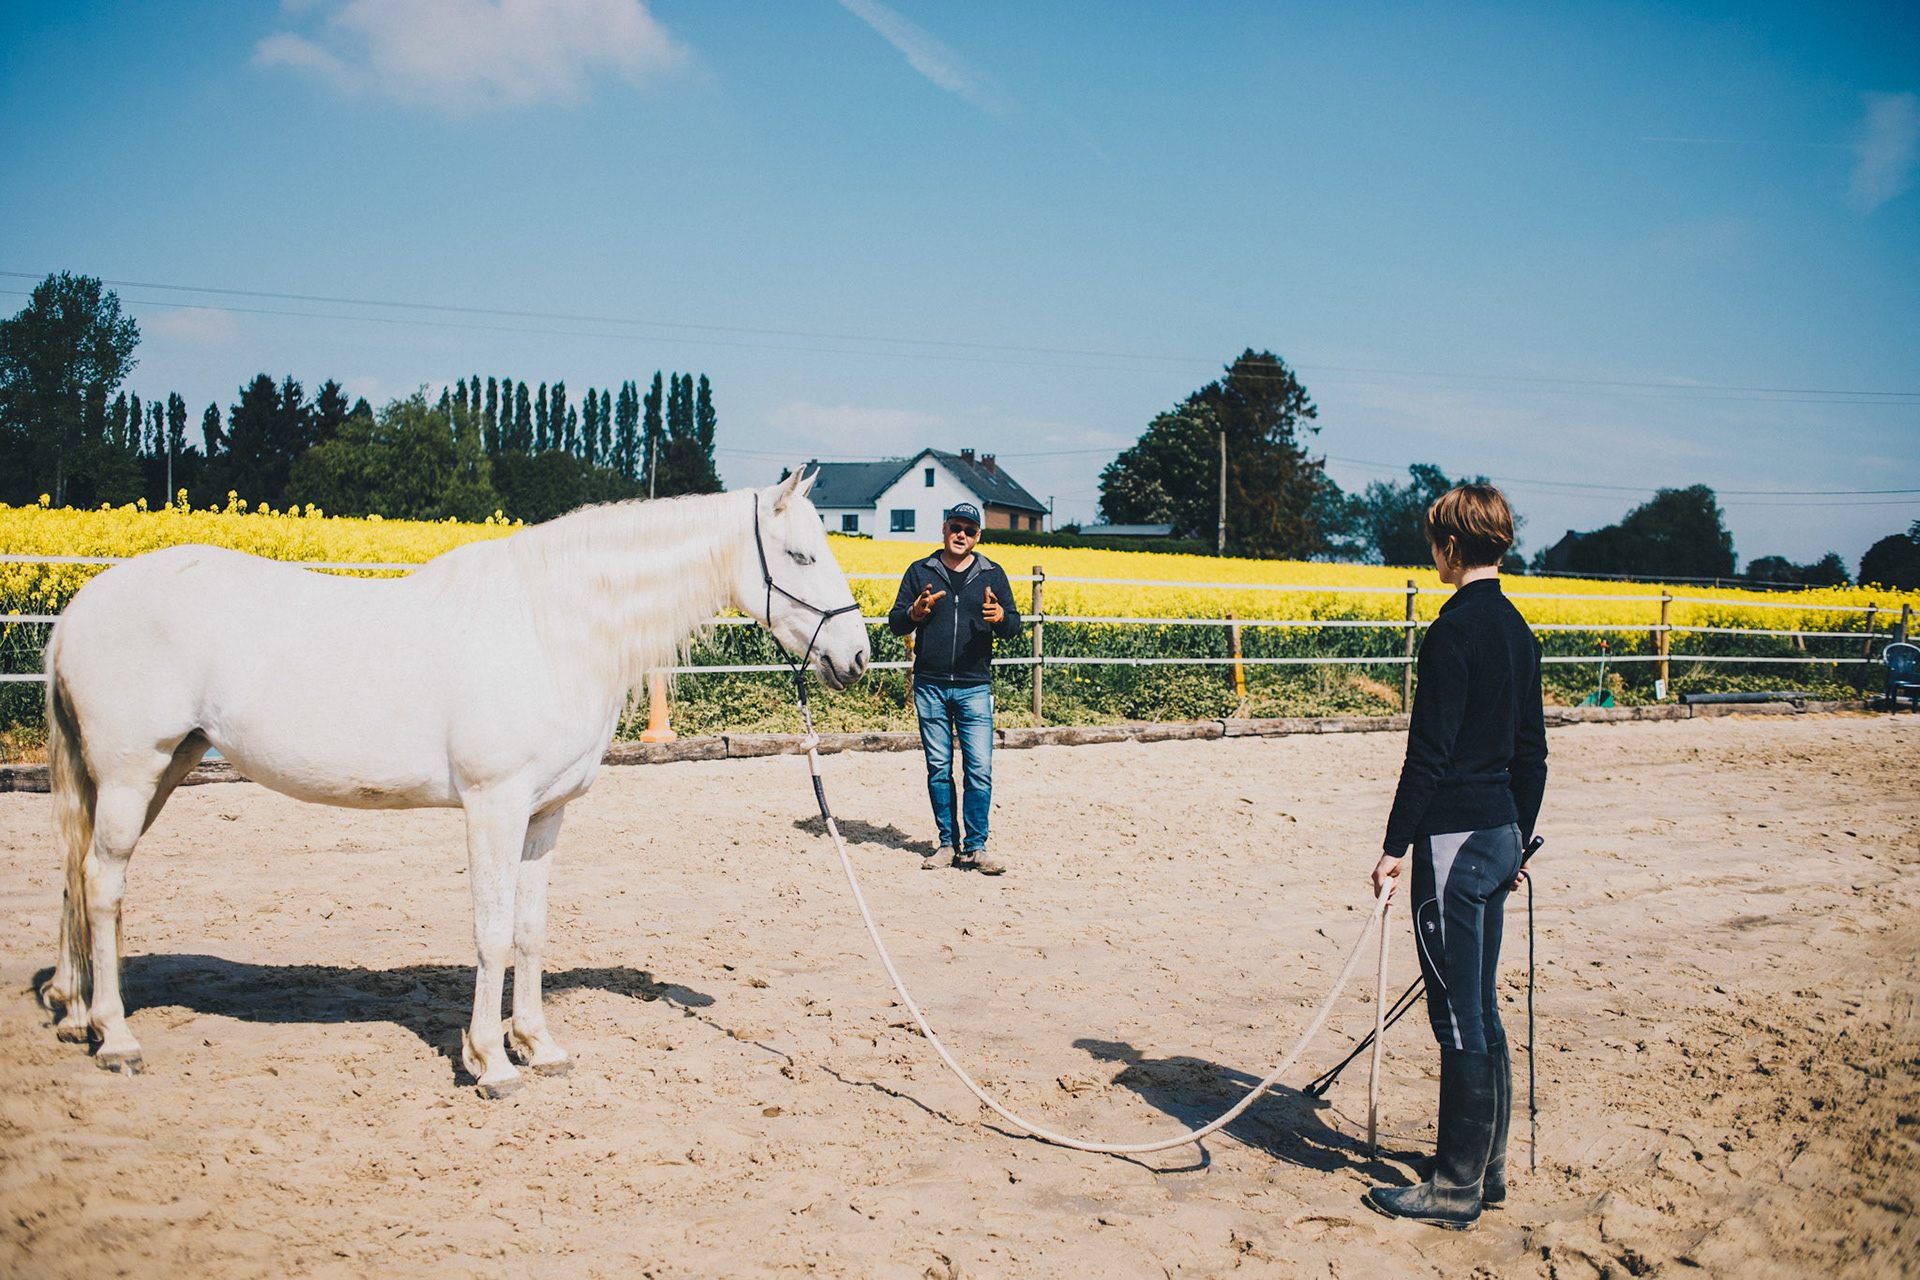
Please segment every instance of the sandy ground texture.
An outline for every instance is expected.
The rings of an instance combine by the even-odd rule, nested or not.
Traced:
[[[473,981],[461,824],[454,812],[370,814],[303,806],[246,783],[183,789],[135,854],[124,936],[132,1024],[150,1069],[125,1079],[55,1039],[30,992],[52,954],[60,882],[45,795],[0,795],[0,1269],[7,1276],[1278,1276],[1909,1275],[1919,1273],[1920,1100],[1918,720],[1812,715],[1556,729],[1539,875],[1539,1171],[1527,1172],[1525,1112],[1516,1119],[1513,1199],[1466,1235],[1385,1220],[1359,1204],[1369,1180],[1401,1181],[1431,1142],[1438,1056],[1417,1012],[1387,1047],[1382,1157],[1364,1151],[1365,1059],[1319,1103],[1296,1091],[1372,1026],[1371,993],[1353,990],[1287,1088],[1210,1141],[1137,1161],[1080,1154],[1015,1135],[961,1091],[894,1004],[812,810],[804,763],[795,757],[611,769],[569,814],[554,882],[548,1012],[578,1067],[488,1103],[461,1078],[456,1048]],[[845,754],[826,761],[829,790],[895,954],[946,1040],[1008,1104],[1057,1129],[1133,1141],[1210,1119],[1275,1062],[1321,998],[1365,916],[1364,883],[1399,762],[1398,734],[1043,748],[998,757],[994,848],[1015,865],[1004,878],[918,870],[929,826],[917,756]],[[1524,1039],[1525,915],[1513,904],[1503,990],[1515,1039]],[[1392,990],[1414,974],[1405,912],[1397,911]]]

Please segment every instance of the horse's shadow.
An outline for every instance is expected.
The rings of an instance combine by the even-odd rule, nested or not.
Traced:
[[[408,1031],[458,1067],[462,1036],[470,1017],[475,975],[472,965],[421,964],[385,969],[328,965],[263,965],[198,954],[143,954],[124,957],[121,970],[123,997],[129,1013],[142,1008],[175,1007],[248,1022],[336,1024],[387,1021]],[[621,966],[550,971],[542,977],[546,992],[590,988],[643,1001],[665,1000],[687,1013],[714,1005],[714,997],[676,983],[659,981],[648,971]],[[510,1008],[513,974],[508,971],[502,1008]],[[44,987],[53,970],[36,974],[35,991]]]
[[[929,855],[935,851],[933,841],[913,838],[893,824],[876,825],[861,819],[836,817],[835,823],[845,841],[854,844],[873,844],[896,850]],[[816,815],[794,821],[796,829],[815,836],[826,836],[825,820]]]
[[[1245,1145],[1283,1161],[1322,1172],[1357,1169],[1372,1177],[1408,1181],[1394,1164],[1406,1165],[1420,1158],[1416,1151],[1390,1151],[1383,1145],[1378,1155],[1369,1154],[1363,1135],[1351,1135],[1325,1122],[1333,1104],[1277,1084],[1223,1130]],[[1098,1061],[1126,1064],[1110,1083],[1131,1090],[1144,1101],[1194,1129],[1208,1123],[1235,1103],[1261,1079],[1241,1070],[1192,1056],[1151,1059],[1125,1042],[1081,1037],[1072,1043]]]

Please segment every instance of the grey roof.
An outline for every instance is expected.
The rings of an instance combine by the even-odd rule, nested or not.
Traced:
[[[991,472],[979,462],[980,454],[971,465],[958,454],[929,449],[923,452],[931,454],[948,466],[987,503],[1044,514],[1048,509],[1015,481],[1000,467]]]
[[[1080,530],[1081,536],[1094,537],[1098,536],[1113,537],[1123,537],[1127,536],[1164,538],[1171,536],[1174,526],[1170,524],[1091,524],[1082,526]]]
[[[910,460],[897,458],[871,462],[813,462],[806,465],[817,475],[809,497],[816,508],[862,508],[874,506],[879,494],[903,474],[910,464]]]
[[[930,455],[949,467],[984,503],[1044,514],[1047,508],[998,467],[990,473],[977,456],[971,465],[958,454],[929,449],[912,458],[899,458],[868,462],[809,462],[808,467],[818,475],[810,496],[816,508],[873,508],[880,494],[921,459]]]

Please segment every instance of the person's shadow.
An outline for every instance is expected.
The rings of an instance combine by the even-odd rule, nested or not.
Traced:
[[[461,1037],[471,1015],[475,970],[472,965],[420,964],[381,970],[355,966],[250,964],[202,954],[145,954],[126,956],[122,962],[123,999],[129,1012],[146,1007],[182,1007],[201,1013],[250,1022],[335,1024],[387,1021],[412,1032],[461,1073]],[[666,1000],[688,1014],[715,1005],[714,997],[679,984],[659,981],[648,971],[619,966],[548,971],[542,978],[545,992],[589,987],[642,1001]],[[51,968],[35,975],[36,993],[51,979]],[[510,1009],[513,975],[508,971],[503,1005]]]
[[[858,818],[841,818],[836,816],[835,823],[844,839],[851,844],[876,844],[887,848],[919,854],[932,854],[935,848],[931,841],[913,838],[893,824],[877,825]],[[795,828],[808,834],[823,837],[827,835],[825,821],[818,814],[794,821]]]
[[[1383,1181],[1411,1182],[1402,1167],[1420,1158],[1421,1152],[1389,1150],[1384,1142],[1378,1155],[1369,1154],[1363,1133],[1351,1135],[1325,1121],[1334,1105],[1278,1083],[1223,1130],[1242,1143],[1286,1162],[1325,1172],[1354,1168]],[[1130,1090],[1144,1101],[1190,1127],[1200,1128],[1237,1103],[1262,1077],[1196,1057],[1149,1058],[1126,1042],[1081,1037],[1072,1043],[1100,1062],[1127,1064],[1110,1082]]]

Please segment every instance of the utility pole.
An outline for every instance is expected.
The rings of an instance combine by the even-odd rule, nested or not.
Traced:
[[[1223,429],[1220,433],[1220,474],[1216,554],[1224,556],[1226,529],[1227,461],[1227,446],[1225,433]]]

